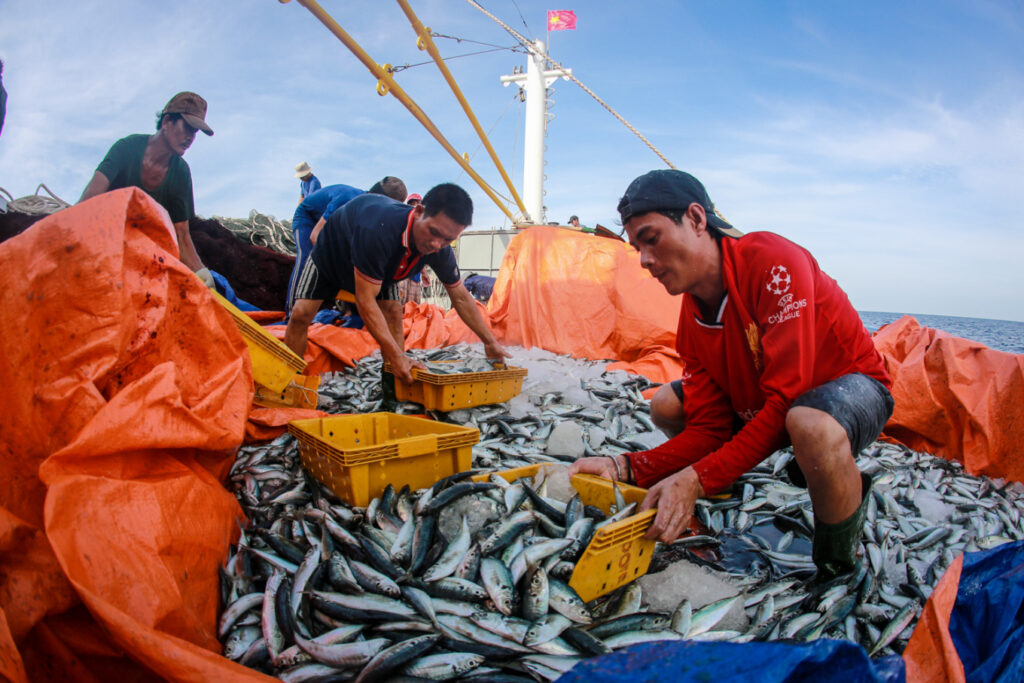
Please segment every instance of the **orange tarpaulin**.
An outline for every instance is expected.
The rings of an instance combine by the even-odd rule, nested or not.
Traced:
[[[0,382],[5,388],[0,455],[0,553],[0,674],[10,680],[142,680],[157,676],[181,680],[265,678],[222,658],[216,637],[217,573],[242,513],[235,499],[220,483],[241,440],[253,391],[245,344],[227,312],[215,304],[201,282],[178,261],[173,229],[164,210],[140,190],[112,192],[55,214],[0,245],[0,287],[4,318],[17,326],[1,337]]]
[[[942,681],[950,683],[962,683],[965,679],[965,672],[948,629],[950,616],[956,601],[964,558],[963,554],[954,560],[932,592],[926,604],[903,653],[908,681]]]
[[[488,307],[493,327],[504,344],[537,347],[582,358],[620,360],[624,369],[652,354],[674,358],[675,333],[681,297],[669,295],[659,283],[640,267],[638,252],[623,242],[552,227],[531,227],[518,235],[509,243]],[[642,363],[636,367],[646,369],[645,375],[658,382],[679,377],[678,373],[662,376],[663,363]]]
[[[1024,363],[1024,356],[993,350],[979,343],[920,326],[912,317],[905,317],[877,331],[874,340],[894,381],[895,412],[886,427],[886,433],[912,448],[963,462],[969,473],[1024,481]]]

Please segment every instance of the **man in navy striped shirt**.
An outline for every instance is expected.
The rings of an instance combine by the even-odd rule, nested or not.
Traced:
[[[482,341],[488,358],[501,359],[509,356],[494,336],[462,281],[451,245],[471,222],[473,207],[469,195],[458,185],[447,183],[436,186],[424,196],[422,204],[412,207],[382,195],[366,194],[350,200],[327,220],[300,275],[284,341],[296,353],[304,355],[308,328],[324,300],[338,296],[339,291],[352,293],[366,327],[380,346],[384,360],[390,362],[394,376],[406,382],[412,382],[411,369],[423,364],[405,355],[401,305],[398,300],[397,283],[410,277],[429,265],[446,288],[456,313]]]

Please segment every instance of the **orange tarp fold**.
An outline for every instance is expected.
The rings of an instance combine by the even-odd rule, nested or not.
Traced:
[[[914,629],[911,637],[902,655],[905,664],[908,681],[942,681],[950,683],[962,683],[965,679],[965,672],[948,629],[950,617],[957,597],[964,556],[960,554],[948,568],[931,594]]]
[[[993,350],[977,342],[955,337],[944,332],[922,327],[913,317],[905,316],[875,333],[874,340],[894,381],[895,411],[884,432],[912,448],[962,462],[969,473],[1024,481],[1024,389],[1024,356]]]
[[[282,434],[287,428],[288,423],[293,420],[328,417],[328,413],[322,411],[305,408],[266,408],[253,406],[246,426],[245,443],[258,443],[276,438]]]
[[[658,382],[674,379],[680,375],[665,361],[641,362],[644,357],[653,353],[664,359],[675,357],[675,333],[681,302],[681,297],[669,295],[659,283],[640,267],[638,253],[626,243],[553,227],[538,226],[526,229],[510,241],[488,307],[493,327],[504,344],[538,348],[595,360],[606,359],[624,361],[618,367],[635,370]]]
[[[4,387],[0,490],[0,673],[9,680],[232,680],[265,678],[220,656],[216,634],[218,571],[243,515],[234,497],[221,482],[242,439],[253,392],[247,348],[228,313],[215,303],[202,283],[178,260],[174,231],[163,209],[140,190],[114,191],[53,215],[0,245],[2,316],[20,328],[0,337],[0,382]]]

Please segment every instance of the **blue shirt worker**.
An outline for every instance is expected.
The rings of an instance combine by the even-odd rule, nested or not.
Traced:
[[[355,197],[361,195],[365,191],[343,184],[336,184],[317,190],[304,199],[297,208],[293,216],[292,228],[296,249],[296,262],[289,283],[286,301],[286,313],[290,311],[294,303],[296,285],[300,274],[312,250],[313,243],[326,221],[336,210]],[[398,177],[388,176],[372,186],[370,191],[397,199],[405,196],[406,186]]]
[[[310,165],[305,161],[295,166],[295,177],[300,179],[300,203],[307,197],[321,188],[321,181],[314,175]]]
[[[466,191],[457,185],[447,183],[436,186],[425,195],[422,204],[412,207],[387,197],[369,193],[350,200],[327,220],[301,273],[284,340],[287,346],[302,357],[306,349],[308,328],[324,299],[335,298],[340,290],[352,292],[366,327],[380,346],[384,360],[389,362],[396,379],[412,382],[411,370],[424,364],[405,355],[401,305],[397,300],[397,283],[410,277],[428,264],[444,285],[458,315],[483,342],[487,357],[497,359],[507,358],[508,354],[494,336],[462,281],[451,245],[472,221],[472,202]]]

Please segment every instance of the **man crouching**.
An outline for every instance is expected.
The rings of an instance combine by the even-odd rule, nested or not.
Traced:
[[[845,293],[819,266],[807,250],[771,232],[741,233],[717,215],[703,185],[690,174],[674,170],[654,170],[632,181],[617,207],[631,244],[640,252],[641,264],[672,294],[683,294],[676,346],[685,366],[682,378],[660,388],[651,401],[651,420],[672,438],[650,451],[578,460],[570,470],[634,482],[650,489],[641,509],[658,508],[647,537],[671,543],[686,531],[698,496],[720,492],[779,448],[792,444],[797,466],[790,473],[796,483],[808,486],[815,517],[813,556],[820,582],[854,570],[872,481],[858,470],[853,457],[877,438],[893,410],[890,379],[866,329]]]

